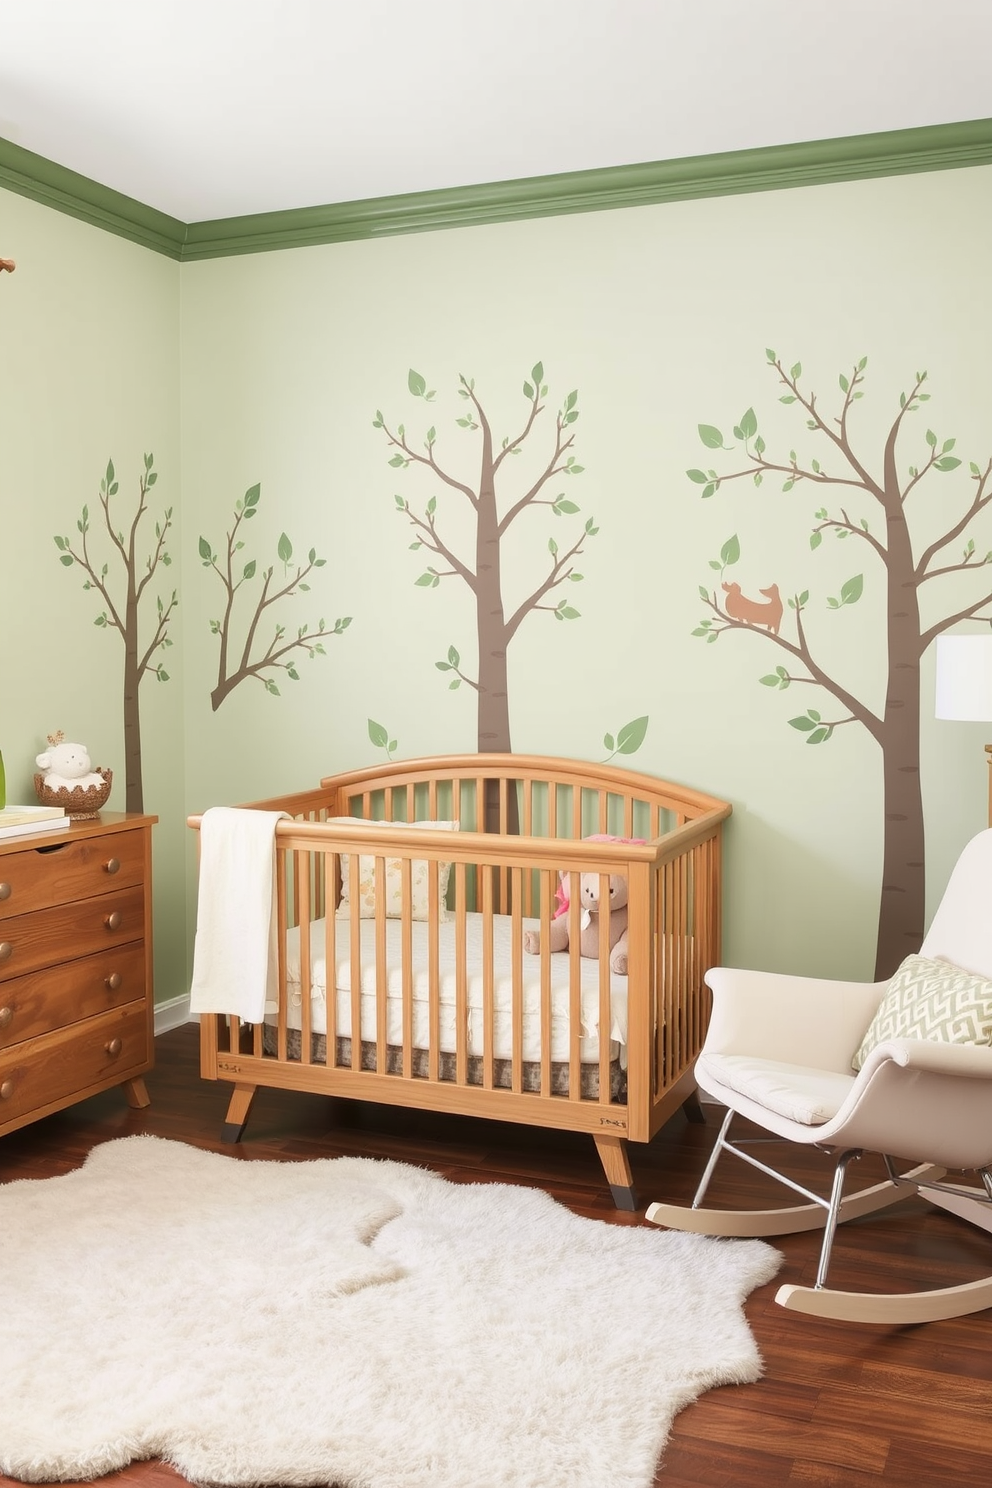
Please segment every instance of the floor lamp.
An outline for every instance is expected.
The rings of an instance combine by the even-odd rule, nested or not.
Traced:
[[[992,632],[985,634],[949,635],[938,637],[936,643],[936,697],[935,714],[938,719],[965,721],[992,722]],[[985,746],[989,766],[989,825],[992,826],[992,743]]]

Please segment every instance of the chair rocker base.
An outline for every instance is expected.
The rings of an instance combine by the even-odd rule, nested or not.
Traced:
[[[971,1283],[930,1291],[890,1294],[845,1292],[824,1287],[818,1288],[790,1285],[781,1286],[775,1296],[776,1303],[788,1309],[814,1316],[844,1321],[893,1325],[911,1325],[956,1318],[992,1307],[992,1277],[986,1277]]]
[[[814,1203],[763,1210],[728,1210],[652,1203],[644,1215],[648,1221],[671,1229],[713,1236],[744,1238],[773,1237],[825,1228],[828,1216],[826,1205]],[[841,1199],[836,1222],[840,1223],[879,1211],[908,1197],[905,1190],[886,1180]],[[936,1165],[922,1164],[903,1175],[907,1181],[937,1181],[944,1176],[945,1169]]]

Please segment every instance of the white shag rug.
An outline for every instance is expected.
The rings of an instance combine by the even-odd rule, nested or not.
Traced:
[[[96,1147],[81,1168],[65,1176],[0,1185],[0,1470],[34,1483],[86,1479],[159,1456],[196,1484],[328,1484],[366,1488],[650,1488],[675,1414],[711,1386],[757,1380],[762,1364],[740,1304],[753,1288],[773,1278],[782,1258],[762,1241],[727,1241],[585,1220],[538,1191],[498,1184],[462,1185],[400,1163],[353,1158],[281,1163],[230,1158],[150,1136],[131,1136]]]

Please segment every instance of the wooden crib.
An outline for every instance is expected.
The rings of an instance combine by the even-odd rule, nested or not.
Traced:
[[[722,826],[732,807],[719,799],[623,768],[534,756],[483,754],[394,762],[326,778],[313,790],[252,804],[252,808],[289,813],[276,827],[277,996],[261,1024],[223,1014],[201,1015],[201,1073],[234,1085],[223,1135],[239,1140],[259,1085],[591,1133],[618,1208],[637,1207],[626,1142],[647,1142],[682,1104],[697,1110],[692,1069],[705,1032],[710,1006],[702,975],[720,959]],[[611,971],[606,936],[598,959],[580,958],[579,874],[625,876],[630,891],[627,976]],[[569,896],[569,949],[552,953],[546,946],[561,884]],[[528,954],[523,940],[531,927],[540,931],[541,950]],[[585,840],[596,834],[643,842]]]

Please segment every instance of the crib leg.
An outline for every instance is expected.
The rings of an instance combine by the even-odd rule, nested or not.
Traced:
[[[682,1110],[689,1122],[696,1124],[705,1124],[706,1120],[699,1098],[698,1091],[694,1090],[682,1104]]]
[[[637,1209],[637,1199],[628,1155],[626,1138],[595,1135],[594,1140],[617,1209],[633,1212]]]
[[[240,1141],[248,1118],[257,1087],[253,1085],[236,1085],[232,1093],[221,1136],[223,1141],[234,1143]]]

